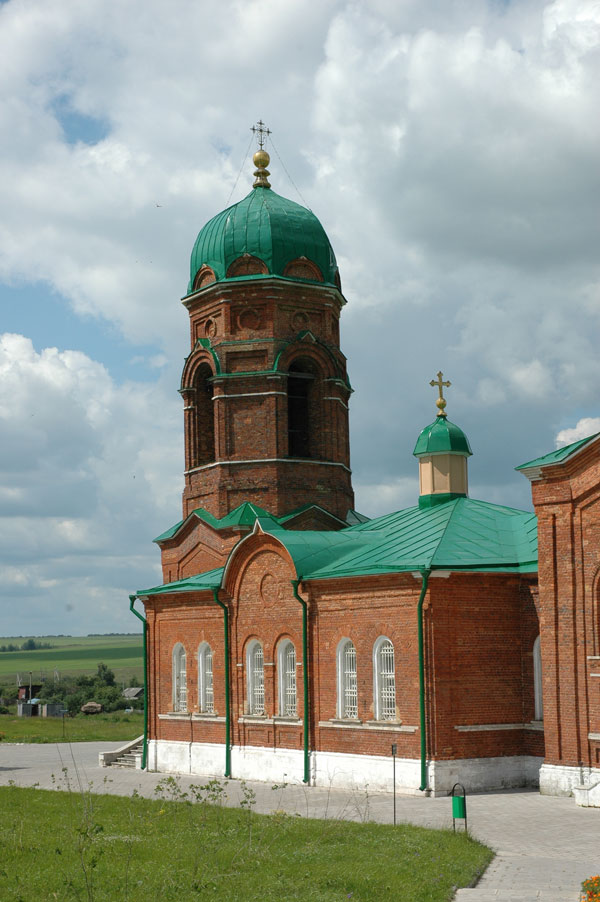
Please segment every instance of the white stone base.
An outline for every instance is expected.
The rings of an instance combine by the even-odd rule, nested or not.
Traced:
[[[457,781],[462,783],[468,792],[537,785],[541,759],[533,756],[516,756],[428,762],[429,795],[446,795]],[[391,792],[393,788],[393,763],[391,757],[359,755],[328,752],[311,752],[310,757],[310,783],[315,786],[347,789]],[[302,784],[304,775],[303,750],[233,746],[231,753],[231,774],[233,778],[279,783]],[[225,745],[153,740],[148,743],[148,769],[152,771],[222,777],[225,769]],[[424,795],[420,790],[420,759],[396,758],[396,790],[404,794]]]
[[[583,766],[575,766],[553,765],[543,763],[540,772],[540,792],[545,795],[560,796],[570,796],[575,795],[578,804],[589,806],[600,807],[600,794],[598,790],[594,791],[595,785],[600,782],[600,769]],[[589,801],[595,799],[598,801]]]
[[[429,762],[429,784],[433,795],[446,795],[457,782],[461,783],[467,792],[478,792],[529,786],[537,787],[539,783],[539,774],[543,758],[534,756],[502,756],[467,759],[461,759]]]

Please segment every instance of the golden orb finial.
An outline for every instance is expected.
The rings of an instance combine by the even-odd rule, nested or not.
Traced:
[[[250,129],[257,136],[258,148],[253,157],[253,161],[256,168],[254,173],[255,179],[252,187],[263,187],[270,188],[271,186],[268,180],[269,172],[267,168],[271,158],[264,148],[265,140],[272,133],[265,125],[261,119],[257,124]]]

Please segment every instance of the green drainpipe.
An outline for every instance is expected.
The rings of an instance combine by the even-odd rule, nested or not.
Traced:
[[[219,600],[218,595],[218,588],[212,588],[214,602],[222,608],[224,616],[224,644],[225,666],[225,730],[226,734],[225,769],[224,776],[229,778],[231,775],[231,734],[230,711],[230,661],[229,638],[229,612],[226,604]]]
[[[148,718],[148,690],[147,667],[147,621],[139,612],[134,609],[134,605],[137,595],[130,595],[130,611],[143,622],[143,656],[144,678],[144,730],[142,760],[142,769],[146,769],[147,763]]]
[[[428,579],[430,574],[430,570],[421,570],[422,582],[422,586],[418,604],[418,640],[419,662],[419,702],[420,724],[420,740],[421,752],[420,756],[421,766],[421,783],[419,788],[422,792],[427,789],[427,776],[426,753],[427,746],[425,700],[424,646],[423,617],[423,605],[428,585]]]
[[[310,784],[309,738],[309,698],[308,675],[308,649],[307,626],[307,602],[298,595],[298,586],[302,579],[295,580],[291,580],[294,596],[302,606],[302,639],[303,647],[302,651],[303,657],[303,720],[304,772],[303,783]]]

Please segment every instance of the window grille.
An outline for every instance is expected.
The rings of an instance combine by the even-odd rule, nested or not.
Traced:
[[[341,713],[343,718],[358,718],[358,700],[356,658],[356,649],[352,642],[348,641],[343,648],[342,659],[342,700]]]
[[[173,658],[173,683],[174,689],[173,696],[173,707],[174,711],[187,711],[187,692],[186,669],[186,654],[183,647],[180,645],[175,647]]]
[[[379,644],[376,657],[378,696],[377,716],[379,720],[396,720],[396,714],[394,647],[390,640],[386,639]]]
[[[296,655],[295,648],[292,642],[287,642],[281,650],[279,662],[280,670],[280,713],[284,716],[296,716],[297,710],[296,664]]]
[[[199,675],[199,708],[202,713],[214,714],[213,668],[213,655],[211,647],[206,644],[202,644],[199,654],[199,665],[198,669]]]
[[[263,649],[260,643],[256,643],[252,649],[250,656],[250,670],[249,703],[250,713],[254,715],[261,715],[265,713],[264,704],[265,700],[264,685],[264,658]]]

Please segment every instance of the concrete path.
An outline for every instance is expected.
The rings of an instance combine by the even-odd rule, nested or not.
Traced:
[[[509,791],[468,796],[468,823],[471,834],[494,849],[498,855],[476,888],[458,890],[455,902],[578,902],[581,880],[600,872],[600,809],[579,809],[572,799],[543,797],[532,791]],[[152,797],[156,785],[165,775],[118,768],[99,768],[98,753],[118,747],[107,743],[80,743],[48,745],[7,744],[0,743],[0,786],[12,781],[19,786],[37,786],[44,789],[63,788],[67,778],[72,788],[130,796],[134,789],[144,796]],[[288,785],[274,790],[270,784],[248,783],[256,794],[255,811],[266,813],[279,809],[309,817],[328,817],[391,823],[393,816],[392,795],[385,793],[372,794]],[[430,827],[451,827],[451,806],[448,798],[428,799],[397,796],[397,820]],[[227,786],[228,804],[236,805],[241,797],[240,783],[232,779]],[[202,777],[180,776],[182,791],[192,783],[204,782]]]

